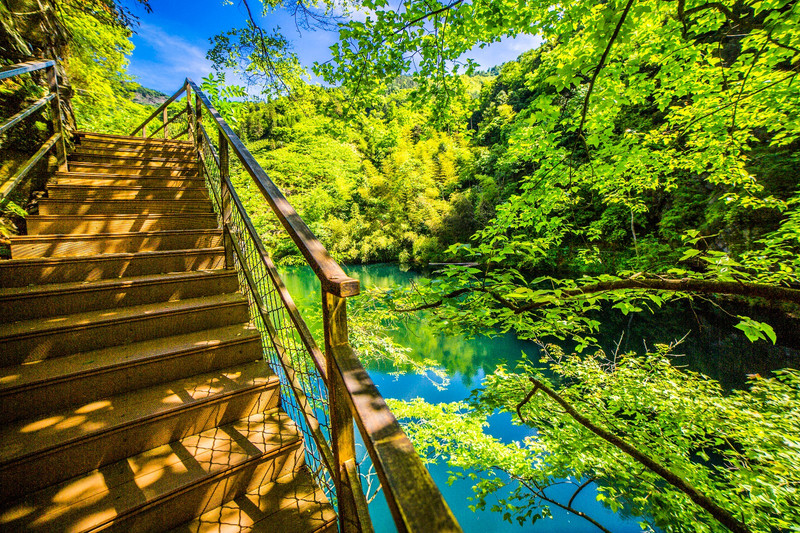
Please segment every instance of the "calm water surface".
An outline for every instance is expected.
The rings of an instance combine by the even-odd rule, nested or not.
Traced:
[[[661,312],[658,316],[629,318],[613,312],[604,315],[601,343],[610,350],[622,335],[624,349],[641,351],[644,345],[652,347],[655,343],[671,341],[690,333],[682,347],[687,355],[682,363],[717,379],[728,387],[742,387],[748,373],[765,373],[774,368],[797,367],[800,356],[797,350],[787,346],[747,343],[731,326],[730,320],[711,313],[697,313],[688,308]],[[531,342],[521,341],[511,334],[490,339],[442,335],[434,332],[421,318],[399,327],[394,336],[399,343],[413,349],[412,355],[434,359],[447,370],[451,383],[441,391],[426,377],[413,374],[391,375],[385,367],[367,367],[383,397],[406,400],[422,398],[431,403],[463,401],[499,363],[507,363],[512,368],[525,352],[534,360],[539,348]],[[599,530],[584,520],[551,506],[553,518],[521,526],[503,521],[500,513],[469,510],[472,483],[466,479],[447,486],[449,467],[444,463],[429,466],[432,475],[465,532],[595,532]],[[284,268],[284,276],[287,286],[313,331],[319,328],[319,283],[310,268]],[[595,500],[596,491],[586,488],[575,500],[574,507],[583,511],[612,531],[620,533],[641,532],[638,521],[613,513]],[[360,280],[364,288],[408,284],[417,274],[402,271],[395,265],[346,266],[348,274]],[[530,433],[530,428],[512,425],[510,415],[498,414],[491,418],[489,431],[504,442],[519,441]],[[369,507],[377,531],[396,531],[383,496],[379,495]],[[789,344],[795,344],[788,327],[772,321],[780,341],[789,338]],[[567,485],[561,499],[555,488],[547,492],[566,502],[573,491]]]

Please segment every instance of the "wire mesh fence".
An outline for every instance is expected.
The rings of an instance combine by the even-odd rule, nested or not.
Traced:
[[[219,155],[210,137],[201,125],[200,150],[203,173],[220,225],[227,228],[227,236],[234,251],[232,255],[233,265],[238,273],[240,289],[248,299],[251,323],[260,331],[264,356],[280,379],[282,388],[282,406],[303,433],[306,453],[306,464],[332,504],[336,507],[336,496],[325,447],[330,440],[330,426],[327,388],[322,374],[311,351],[303,340],[296,322],[302,319],[297,312],[272,260],[264,253],[265,249],[235,191],[223,186]],[[294,317],[290,316],[290,309],[294,309]]]

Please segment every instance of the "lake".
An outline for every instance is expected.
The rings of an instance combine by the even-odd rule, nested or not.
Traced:
[[[721,381],[726,388],[743,387],[748,373],[767,373],[773,369],[798,366],[800,360],[794,328],[779,318],[763,311],[753,314],[754,318],[771,322],[778,335],[779,343],[776,347],[764,342],[750,343],[733,327],[734,319],[708,306],[691,306],[687,303],[652,315],[624,316],[616,312],[603,313],[603,330],[599,341],[608,351],[622,337],[622,349],[642,351],[643,347],[678,339],[689,333],[679,353],[687,353],[680,363]],[[463,401],[499,363],[507,363],[512,369],[523,353],[533,356],[538,353],[538,346],[509,334],[493,338],[469,338],[437,334],[422,318],[416,318],[398,327],[393,336],[400,344],[412,348],[412,356],[434,358],[447,372],[451,382],[441,391],[426,377],[413,374],[392,375],[385,366],[368,364],[367,368],[383,397],[406,400],[421,398],[432,403]],[[435,463],[429,470],[465,532],[485,533],[495,531],[522,532],[595,532],[599,530],[583,519],[551,506],[553,518],[521,526],[504,521],[500,513],[488,511],[471,512],[472,481],[460,480],[448,487],[448,465]],[[315,335],[321,322],[319,282],[310,268],[286,267],[281,269],[287,286]],[[574,505],[615,533],[641,532],[638,520],[614,513],[595,500],[596,492],[587,488],[576,498]],[[364,288],[407,284],[418,275],[402,271],[396,264],[345,266],[348,274],[360,280]],[[497,414],[490,421],[490,433],[505,442],[519,441],[530,433],[531,429],[511,424],[511,415]],[[383,496],[379,495],[370,506],[376,532],[396,531]],[[565,501],[572,492],[569,487],[562,487]],[[558,491],[553,488],[551,494],[558,496]]]

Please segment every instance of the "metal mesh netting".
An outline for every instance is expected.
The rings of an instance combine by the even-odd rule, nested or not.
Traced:
[[[251,234],[248,228],[249,217],[234,202],[230,192],[222,188],[218,155],[209,138],[201,134],[201,155],[206,184],[211,193],[212,202],[221,227],[226,208],[229,212],[227,223],[236,252],[232,254],[239,281],[240,290],[247,296],[252,324],[260,331],[264,356],[281,380],[281,406],[302,431],[305,443],[306,464],[332,504],[336,506],[336,496],[332,478],[311,427],[318,425],[321,436],[326,442],[330,442],[327,387],[287,310],[284,299],[289,297],[271,259],[262,256],[258,246],[263,247],[258,236]],[[285,370],[281,359],[287,364],[290,376]],[[301,406],[304,400],[309,408],[304,410]],[[309,411],[313,418],[306,416]]]

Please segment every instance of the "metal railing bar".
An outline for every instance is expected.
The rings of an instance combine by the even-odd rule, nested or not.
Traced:
[[[282,367],[300,408],[315,439],[318,448],[329,472],[334,472],[333,454],[328,446],[325,438],[321,431],[319,422],[313,413],[307,398],[297,378],[296,374],[275,329],[269,316],[269,310],[265,305],[250,271],[243,266],[241,270],[244,275],[253,297],[262,320],[265,325]],[[246,265],[244,253],[236,239],[232,238],[231,242],[241,265]],[[225,224],[229,231],[233,235],[229,224]]]
[[[43,60],[41,61],[31,61],[7,66],[0,68],[0,80],[10,78],[22,74],[39,70],[50,67],[55,66],[55,60]]]
[[[0,206],[5,205],[11,193],[19,184],[33,167],[43,158],[46,153],[50,151],[61,138],[61,133],[55,133],[50,137],[34,155],[29,158],[26,162],[9,181],[10,185],[6,186],[4,192],[0,192]]]
[[[423,465],[409,440],[349,344],[332,345],[334,363],[338,370],[333,378],[339,380],[348,393],[343,395],[349,405],[380,480],[390,509],[397,525],[405,524],[410,532],[444,531],[461,532],[457,522],[427,470]],[[387,471],[391,471],[394,475],[386,476]]]
[[[355,296],[361,291],[358,280],[348,277],[310,230],[281,192],[275,185],[248,150],[230,128],[202,91],[188,78],[186,82],[194,91],[218,125],[219,129],[259,188],[279,220],[319,278],[325,291],[341,297]]]
[[[131,132],[130,136],[134,136],[138,133],[154,118],[160,113],[169,105],[182,95],[186,91],[185,86],[182,86],[179,90],[157,108],[149,117],[132,132]]]
[[[0,134],[2,134],[21,121],[38,111],[54,98],[55,98],[55,94],[51,93],[37,101],[29,107],[13,116],[10,119],[0,126]]]

